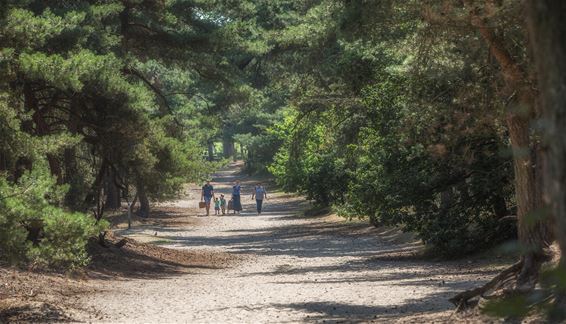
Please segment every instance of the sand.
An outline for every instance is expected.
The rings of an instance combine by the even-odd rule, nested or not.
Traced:
[[[361,222],[348,223],[334,216],[303,216],[303,211],[310,206],[302,197],[278,192],[270,192],[262,215],[257,215],[254,210],[255,204],[248,195],[243,195],[244,211],[241,215],[203,216],[202,211],[195,209],[200,193],[198,187],[189,187],[184,198],[159,206],[183,211],[176,216],[178,222],[137,225],[132,229],[116,229],[115,234],[173,249],[182,249],[196,253],[230,255],[237,261],[199,267],[191,267],[179,272],[170,272],[157,276],[103,279],[93,282],[101,291],[81,297],[82,309],[95,310],[95,316],[87,312],[72,314],[77,321],[115,323],[268,323],[313,322],[452,322],[458,320],[453,315],[453,306],[447,301],[455,292],[477,286],[492,277],[505,263],[494,265],[489,261],[476,260],[468,261],[440,262],[411,258],[411,253],[420,249],[419,243],[405,238],[395,230],[386,231],[374,229]],[[218,192],[229,193],[231,182],[240,177],[249,192],[255,180],[239,176],[237,165],[216,174],[213,184]]]

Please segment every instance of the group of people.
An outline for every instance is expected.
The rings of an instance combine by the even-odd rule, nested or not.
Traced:
[[[214,201],[214,205],[215,215],[225,215],[228,210],[233,210],[234,214],[238,214],[242,211],[241,196],[242,188],[239,181],[236,181],[232,188],[232,195],[231,199],[228,203],[222,193],[220,197],[216,197],[213,187],[208,180],[202,188],[201,193],[201,201],[204,201],[207,216],[209,215],[210,211],[211,202]],[[263,204],[263,200],[267,198],[267,192],[260,182],[258,183],[252,192],[251,199],[256,199],[256,204],[257,214],[260,215],[262,211]]]

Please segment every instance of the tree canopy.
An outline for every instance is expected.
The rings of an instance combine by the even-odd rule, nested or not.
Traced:
[[[57,264],[85,264],[84,240],[104,228],[104,210],[119,207],[123,198],[137,201],[140,216],[150,216],[150,202],[175,197],[185,183],[203,180],[216,165],[202,156],[216,141],[223,141],[225,156],[243,154],[248,172],[269,172],[285,190],[297,192],[345,217],[367,219],[373,226],[394,225],[417,234],[434,253],[453,257],[487,248],[509,239],[519,239],[521,250],[516,285],[532,289],[553,238],[549,213],[543,195],[546,188],[544,126],[539,122],[546,108],[539,100],[540,87],[550,87],[539,75],[535,61],[541,59],[536,40],[527,27],[525,3],[519,1],[367,0],[98,0],[64,1],[11,0],[0,3],[0,220],[0,252],[15,259]],[[460,296],[455,303],[467,303],[468,296]],[[234,144],[239,142],[242,152],[234,152]]]

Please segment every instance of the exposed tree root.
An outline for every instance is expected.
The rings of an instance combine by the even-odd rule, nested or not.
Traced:
[[[106,243],[106,237],[107,231],[105,231],[100,233],[99,233],[97,242],[103,247],[107,248],[108,247]]]
[[[457,307],[455,311],[461,311],[478,303],[471,303],[470,300],[476,297],[483,297],[486,292],[496,290],[516,277],[520,272],[523,266],[523,259],[504,270],[495,277],[490,281],[481,287],[480,287],[462,292],[451,298],[450,301]]]
[[[128,243],[128,240],[125,238],[122,239],[113,245],[118,248],[122,248],[124,246]]]
[[[543,263],[551,261],[552,257],[552,252],[548,249],[539,254],[531,253],[523,256],[520,261],[507,268],[501,272],[490,281],[484,285],[480,287],[462,292],[451,298],[450,300],[456,307],[456,311],[458,312],[478,304],[478,301],[471,301],[477,297],[484,299],[491,299],[518,294],[526,294],[533,291],[539,279],[539,271]],[[493,292],[493,295],[487,295],[488,292]]]

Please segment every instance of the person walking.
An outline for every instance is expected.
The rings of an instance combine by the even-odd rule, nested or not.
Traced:
[[[232,197],[234,214],[236,214],[237,212],[239,215],[242,209],[241,200],[241,190],[240,181],[236,180],[235,185],[233,187]]]
[[[206,215],[209,217],[211,200],[215,197],[214,190],[213,186],[210,183],[210,181],[206,181],[206,184],[202,187],[201,194],[201,201],[205,201]]]
[[[257,214],[260,215],[262,211],[263,200],[268,198],[267,197],[267,193],[265,189],[261,184],[262,183],[258,183],[255,187],[253,192],[252,194],[252,198],[253,200],[255,196],[256,202]]]
[[[226,211],[227,203],[224,195],[222,194],[221,193],[220,200],[220,204],[222,215],[225,215]]]
[[[215,211],[215,215],[219,215],[220,213],[221,202],[219,198],[215,198],[214,205]]]

